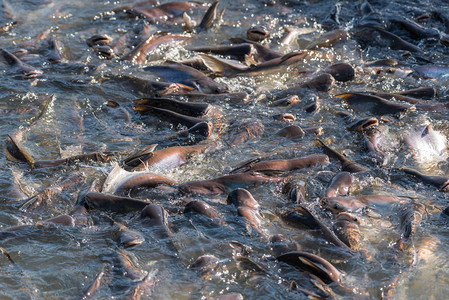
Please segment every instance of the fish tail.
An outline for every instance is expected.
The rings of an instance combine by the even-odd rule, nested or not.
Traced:
[[[215,75],[224,76],[232,76],[237,74],[238,73],[243,71],[243,69],[230,64],[226,62],[212,56],[205,54],[198,54],[203,61],[205,65],[215,73]]]

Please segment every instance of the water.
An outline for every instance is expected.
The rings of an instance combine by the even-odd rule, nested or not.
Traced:
[[[403,142],[405,135],[429,123],[443,136],[449,136],[447,109],[407,112],[400,117],[388,116],[389,122],[381,122],[382,147],[389,161],[381,168],[366,154],[361,133],[348,131],[337,111],[346,111],[361,117],[370,116],[368,112],[355,112],[333,96],[348,91],[374,91],[393,92],[425,86],[435,87],[438,95],[432,102],[445,103],[448,97],[447,75],[438,71],[434,78],[403,76],[399,72],[376,75],[362,67],[364,63],[384,58],[396,58],[404,70],[420,66],[448,66],[448,49],[435,38],[414,40],[398,28],[393,31],[425,51],[409,57],[404,50],[391,50],[374,37],[368,42],[354,36],[360,17],[354,1],[340,1],[339,27],[351,33],[349,39],[319,50],[333,57],[332,61],[318,59],[294,65],[284,71],[269,75],[214,79],[235,92],[246,91],[252,96],[248,104],[237,104],[208,100],[223,116],[214,120],[216,132],[211,138],[223,147],[193,157],[183,166],[160,173],[180,183],[223,176],[242,162],[260,156],[272,159],[291,158],[322,152],[315,145],[316,135],[308,133],[299,142],[273,135],[287,123],[273,119],[274,115],[290,112],[296,119],[294,123],[304,128],[322,127],[322,139],[339,151],[372,169],[366,174],[356,174],[352,189],[353,195],[376,194],[406,196],[426,205],[427,213],[415,234],[412,248],[399,253],[393,245],[399,237],[399,206],[375,207],[375,217],[359,214],[363,238],[361,246],[372,258],[342,259],[339,251],[316,231],[291,228],[276,215],[280,208],[293,208],[277,184],[265,184],[249,189],[261,206],[262,228],[266,235],[283,234],[297,243],[301,250],[320,255],[334,264],[342,273],[342,287],[331,285],[338,298],[352,299],[356,296],[378,299],[385,288],[402,272],[392,296],[396,299],[442,299],[447,293],[447,219],[441,218],[440,213],[447,205],[447,196],[436,189],[398,171],[394,167],[405,166],[436,175],[447,175],[449,171],[447,156],[416,159]],[[146,239],[144,243],[127,251],[136,268],[156,273],[156,282],[150,297],[160,299],[192,299],[213,297],[237,291],[247,299],[286,299],[306,296],[290,290],[290,281],[295,280],[302,288],[314,290],[306,275],[275,261],[269,243],[253,231],[249,230],[233,206],[226,205],[226,196],[199,197],[215,207],[229,227],[224,227],[201,216],[182,214],[183,199],[169,190],[141,191],[136,197],[160,204],[170,212],[169,222],[176,251],[166,239],[156,239],[154,230],[142,226],[138,213],[119,214],[91,211],[91,226],[31,226],[1,234],[0,246],[6,249],[16,264],[11,264],[4,255],[0,257],[0,288],[3,299],[79,299],[106,263],[112,265],[112,273],[93,298],[124,298],[136,282],[123,275],[124,269],[118,260],[117,227],[113,226],[105,214],[142,233]],[[103,59],[85,44],[87,39],[95,34],[106,34],[115,40],[129,32],[129,45],[124,46],[123,55],[136,44],[144,21],[111,12],[116,8],[131,4],[125,1],[8,1],[18,25],[1,36],[0,47],[9,51],[25,48],[31,53],[23,61],[45,73],[36,79],[21,79],[4,63],[1,72],[0,90],[1,132],[5,141],[7,134],[14,136],[37,160],[54,159],[84,153],[107,151],[125,154],[154,143],[160,144],[158,149],[178,145],[179,141],[166,138],[179,130],[154,117],[138,115],[132,111],[132,101],[146,95],[145,91],[123,79],[125,75],[155,80],[155,76],[128,62]],[[4,154],[0,158],[0,225],[3,230],[20,225],[29,225],[71,211],[79,193],[95,179],[102,182],[121,156],[108,163],[80,163],[75,165],[31,170],[24,164],[9,161]],[[248,28],[262,25],[272,35],[264,45],[284,53],[297,50],[320,37],[324,30],[321,25],[335,5],[333,1],[287,1],[273,4],[268,1],[222,1],[218,7],[226,9],[221,26],[192,36],[184,45],[197,46],[221,44],[231,37],[244,37]],[[328,92],[306,92],[300,95],[301,103],[291,108],[271,107],[259,95],[288,87],[301,80],[303,70],[317,71],[339,61],[348,62],[356,68],[356,77],[351,81],[337,84]],[[371,1],[373,8],[384,19],[399,15],[412,19],[436,11],[447,11],[449,4],[444,1]],[[323,179],[327,171],[338,172],[340,164],[334,160],[330,166],[292,172],[289,176],[305,180],[308,191],[308,207],[315,209],[329,227],[333,222],[318,204],[328,183]],[[45,59],[46,47],[33,48],[28,42],[49,28],[60,43],[67,63],[51,64]],[[58,185],[74,175],[82,176],[82,182],[49,197],[44,205],[27,212],[18,209],[24,200],[47,188]],[[228,241],[238,241],[252,248],[249,257],[268,269],[268,274],[258,275],[238,268]],[[179,61],[195,57],[195,52],[185,50],[181,42],[160,46],[148,56],[149,64],[159,64],[166,60]],[[233,148],[227,147],[243,123],[256,118],[265,126],[264,135]],[[211,254],[222,260],[207,279],[188,267],[198,256]],[[285,35],[284,26],[302,28],[306,33],[291,45],[281,45]],[[152,31],[165,30],[182,34],[182,19],[174,22],[153,24]],[[115,101],[132,114],[131,123],[122,110],[107,106],[105,101]],[[422,24],[444,31],[444,24],[432,18]],[[318,98],[321,109],[310,114],[304,109]],[[53,93],[55,98],[38,118],[41,106]],[[190,13],[192,19],[199,20],[205,10],[197,9]],[[11,21],[7,14],[1,13],[1,25]]]

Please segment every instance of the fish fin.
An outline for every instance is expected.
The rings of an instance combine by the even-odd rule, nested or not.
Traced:
[[[132,154],[123,160],[121,163],[127,167],[135,167],[139,165],[153,155],[152,153],[154,150],[158,145],[159,144],[152,144]]]
[[[186,13],[188,12],[184,12],[183,15],[183,19],[184,23],[183,30],[187,32],[191,32],[195,26],[194,21],[192,21],[191,17]]]
[[[298,259],[304,264],[315,270],[315,271],[319,273],[323,273],[328,274],[328,270],[327,270],[323,267],[320,265],[315,263],[308,259],[304,257],[298,256]],[[318,275],[317,277],[319,278]]]
[[[249,66],[256,65],[257,65],[257,63],[254,59],[254,58],[246,54],[245,55],[245,64]]]
[[[198,31],[205,30],[209,29],[212,25],[216,19],[217,15],[217,7],[220,1],[221,0],[218,0],[214,2],[213,3],[206,12],[202,20],[198,26],[197,29]]]
[[[36,114],[28,120],[28,122],[30,125],[34,123],[44,115],[48,110],[48,109],[52,104],[56,98],[55,94],[54,93],[50,95],[50,97],[41,104],[38,109],[38,113]]]
[[[338,94],[333,96],[336,97],[346,99],[352,98],[354,95],[354,93],[341,93],[343,94]]]
[[[203,61],[205,65],[215,73],[215,75],[222,76],[227,76],[227,77],[235,75],[245,70],[245,68],[240,68],[210,55],[204,54],[198,54]]]
[[[5,150],[6,156],[9,160],[19,162],[24,162],[28,163],[31,167],[33,167],[35,161],[31,154],[30,154],[26,151],[20,146],[14,140],[10,135],[6,135],[8,139],[5,146]]]
[[[1,55],[3,59],[7,64],[11,66],[18,65],[22,65],[22,61],[13,54],[3,49],[0,49]]]
[[[433,128],[432,124],[430,124],[426,126],[423,131],[421,137],[423,137],[429,134],[430,134],[433,129]]]

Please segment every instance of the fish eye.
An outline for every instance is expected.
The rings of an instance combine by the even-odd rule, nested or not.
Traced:
[[[340,204],[336,203],[334,205],[334,209],[340,209]]]

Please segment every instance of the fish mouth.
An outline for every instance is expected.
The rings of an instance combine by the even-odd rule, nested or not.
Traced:
[[[349,124],[349,129],[360,132],[365,131],[373,127],[378,126],[379,123],[377,119],[375,118],[368,118],[364,119],[358,120],[353,123],[350,126]]]
[[[28,79],[37,77],[42,75],[43,73],[44,72],[38,69],[30,68],[25,68],[21,70],[22,76],[24,79]]]

